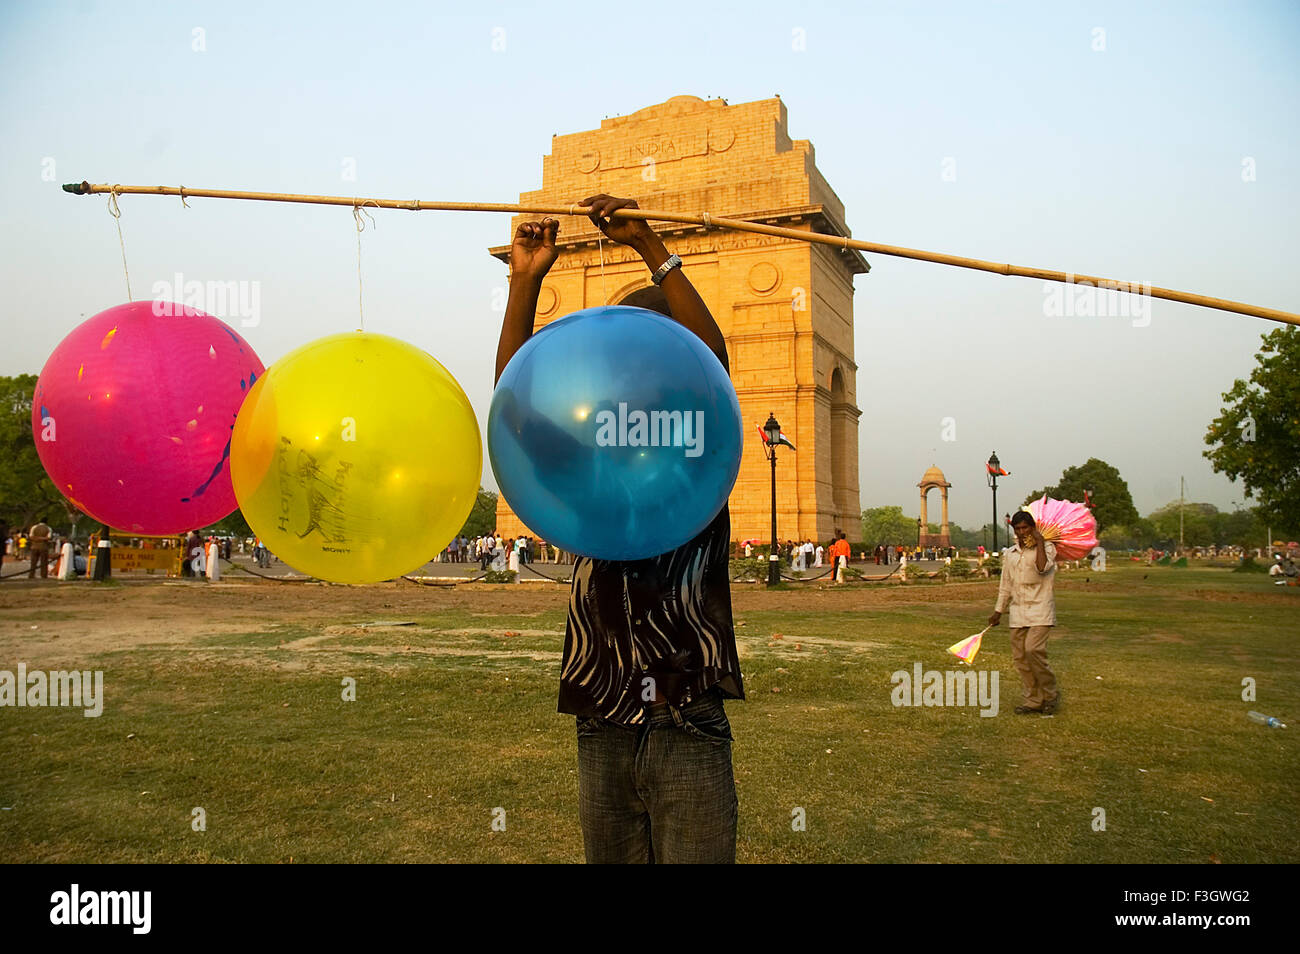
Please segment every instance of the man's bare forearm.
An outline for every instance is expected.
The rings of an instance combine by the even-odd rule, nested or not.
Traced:
[[[729,366],[724,337],[714,318],[693,285],[685,276],[680,268],[674,268],[664,279],[661,285],[674,319],[697,335],[715,354],[729,372]],[[658,235],[651,233],[634,246],[652,272],[656,271],[671,255]]]
[[[541,278],[523,275],[512,275],[510,279],[509,294],[498,347],[494,386],[512,357],[533,334],[536,308],[542,282]]]

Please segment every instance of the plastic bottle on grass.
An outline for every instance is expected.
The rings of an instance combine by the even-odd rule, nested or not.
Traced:
[[[1252,710],[1248,714],[1248,718],[1252,721],[1273,728],[1284,728],[1287,726],[1274,717],[1268,716]]]

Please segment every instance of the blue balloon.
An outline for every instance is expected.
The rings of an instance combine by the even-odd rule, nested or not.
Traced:
[[[738,399],[728,374],[715,354],[690,329],[656,312],[624,305],[584,309],[555,321],[532,336],[511,359],[497,383],[488,418],[488,454],[502,494],[516,515],[542,538],[566,551],[600,559],[627,561],[652,557],[675,549],[704,530],[726,503],[740,469],[743,427]]]

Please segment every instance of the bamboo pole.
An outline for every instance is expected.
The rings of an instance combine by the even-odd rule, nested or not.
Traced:
[[[1095,287],[1185,303],[1300,326],[1300,314],[1182,291],[1082,274],[1022,266],[889,245],[718,216],[645,209],[619,209],[612,217],[676,223],[770,235],[843,249],[850,249],[1006,275]],[[64,184],[63,190],[76,195],[99,194],[131,194],[232,199],[353,207],[384,208],[414,211],[471,211],[588,217],[584,206],[574,205],[441,202],[202,189],[183,187],[82,183]]]

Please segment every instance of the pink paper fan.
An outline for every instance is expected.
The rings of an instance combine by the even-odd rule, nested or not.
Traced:
[[[1052,542],[1056,548],[1056,557],[1060,560],[1076,560],[1087,556],[1098,543],[1096,535],[1096,521],[1090,509],[1084,504],[1044,497],[1030,503],[1025,508],[1033,517],[1045,540]]]

